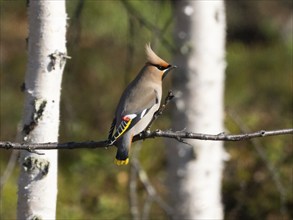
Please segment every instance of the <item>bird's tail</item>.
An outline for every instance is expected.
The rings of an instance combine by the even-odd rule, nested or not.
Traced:
[[[116,157],[114,162],[115,164],[120,166],[121,165],[127,165],[129,163],[128,150],[124,148],[118,148],[117,151]]]

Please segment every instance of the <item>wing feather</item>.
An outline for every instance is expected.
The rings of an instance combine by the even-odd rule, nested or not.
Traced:
[[[154,105],[158,104],[160,98],[157,91],[153,87],[149,86],[142,86],[141,81],[137,79],[132,82],[126,89],[123,94],[116,110],[116,128],[115,132],[112,132],[112,136],[108,138],[109,145],[113,145],[115,141],[139,122],[148,112]],[[138,93],[136,92],[138,87],[140,92]],[[129,120],[123,120],[127,118],[127,116]]]

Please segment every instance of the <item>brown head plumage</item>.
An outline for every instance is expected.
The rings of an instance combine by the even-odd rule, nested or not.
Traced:
[[[147,43],[145,47],[146,54],[148,63],[152,65],[158,65],[166,68],[167,66],[168,68],[169,64],[157,55],[154,52],[151,48],[150,45],[150,43]]]

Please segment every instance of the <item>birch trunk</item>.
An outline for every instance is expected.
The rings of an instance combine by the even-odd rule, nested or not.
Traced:
[[[174,85],[177,97],[175,101],[176,106],[173,116],[173,126],[174,130],[181,130],[186,128],[189,131],[204,133],[217,134],[224,131],[223,123],[224,72],[226,67],[225,58],[225,15],[224,0],[212,1],[199,0],[195,1],[174,1],[174,10],[176,22],[175,27],[175,36],[176,44],[179,48],[179,52],[175,57],[174,63],[180,67],[174,75]],[[225,157],[225,152],[221,142],[189,140],[191,146],[173,141],[167,151],[169,168],[168,172],[171,197],[176,208],[177,217],[181,219],[223,219],[223,209],[221,201],[221,183],[223,167],[223,161]]]
[[[29,20],[28,55],[28,62],[23,90],[25,93],[25,101],[23,117],[23,128],[21,133],[22,141],[29,143],[56,142],[58,140],[59,118],[59,109],[61,82],[66,59],[66,45],[65,47],[66,21],[67,17],[65,9],[65,1],[61,0],[55,1],[29,1],[29,6],[28,10]],[[20,173],[18,185],[18,196],[17,219],[55,219],[57,191],[57,151],[38,151],[38,154],[31,152],[22,151],[20,155]]]

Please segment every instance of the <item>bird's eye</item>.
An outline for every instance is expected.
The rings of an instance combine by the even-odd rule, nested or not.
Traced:
[[[162,70],[167,69],[165,67],[158,65],[157,64],[157,68],[162,71]]]
[[[151,64],[149,65],[155,66],[158,70],[163,71],[169,68],[170,67],[172,66],[170,65],[166,66],[162,66],[157,64]]]

